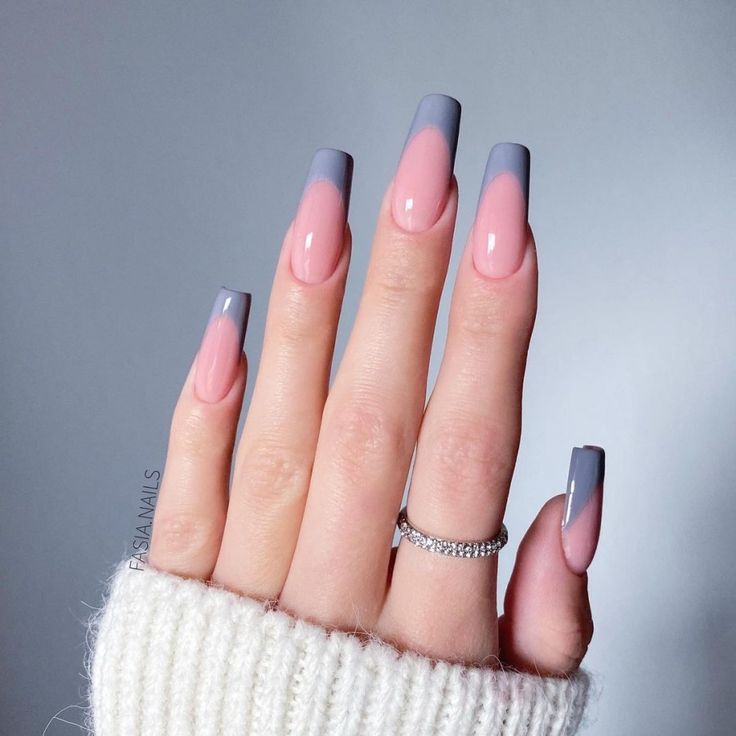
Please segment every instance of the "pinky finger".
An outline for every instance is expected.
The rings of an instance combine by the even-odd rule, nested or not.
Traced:
[[[588,579],[585,570],[592,560],[600,528],[604,465],[604,452],[598,447],[586,446],[573,450],[567,494],[553,497],[543,507],[521,543],[505,599],[504,614],[499,623],[501,658],[505,664],[520,670],[547,675],[566,675],[575,672],[584,656],[593,635],[593,624],[588,595]]]
[[[209,579],[216,562],[226,515],[229,478],[233,447],[246,379],[246,360],[242,350],[250,306],[250,295],[222,288],[218,293],[200,348],[180,394],[173,416],[166,465],[154,520],[149,562],[154,567],[179,576]]]

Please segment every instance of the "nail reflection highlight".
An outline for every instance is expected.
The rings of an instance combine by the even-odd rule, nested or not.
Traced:
[[[321,283],[332,275],[343,248],[350,196],[353,166],[353,159],[347,153],[332,149],[318,149],[313,158],[295,219],[291,237],[291,269],[297,279],[306,283]]]
[[[480,192],[472,236],[473,260],[476,269],[485,276],[492,278],[504,278],[516,272],[521,264],[526,246],[527,236],[530,156],[529,150],[522,145],[511,143],[501,143],[494,146],[489,155]]]

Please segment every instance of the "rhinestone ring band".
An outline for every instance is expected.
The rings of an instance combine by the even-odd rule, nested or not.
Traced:
[[[401,535],[413,544],[421,548],[449,556],[470,558],[491,556],[500,551],[506,544],[508,540],[508,534],[506,526],[502,524],[500,530],[496,536],[490,539],[478,541],[462,541],[445,539],[431,536],[415,528],[409,521],[405,506],[400,512],[397,523]]]

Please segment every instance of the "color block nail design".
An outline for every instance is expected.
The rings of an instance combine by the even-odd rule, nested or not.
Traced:
[[[526,246],[528,213],[530,158],[530,151],[524,146],[513,143],[499,143],[494,146],[489,155],[481,188],[472,234],[473,259],[476,269],[482,274],[491,278],[503,278],[516,272],[521,264]]]
[[[295,220],[292,233],[291,266],[295,277],[306,283],[321,283],[333,273],[343,247],[349,205],[353,168],[353,159],[348,153],[332,149],[318,149],[313,158]]]
[[[592,561],[598,542],[601,522],[605,465],[605,451],[599,447],[586,445],[573,448],[571,458],[562,528],[562,544],[568,567],[576,574],[584,573]]]
[[[231,389],[236,376],[241,357],[249,315],[251,300],[251,294],[232,290],[222,287],[218,293],[202,341],[196,360],[194,385],[196,395],[204,402],[215,403],[223,399]]]
[[[419,103],[407,138],[394,181],[392,204],[392,212],[395,222],[403,229],[410,232],[423,232],[436,223],[446,204],[453,170],[458,138],[461,109],[460,103],[452,97],[439,94],[432,94],[424,97]]]

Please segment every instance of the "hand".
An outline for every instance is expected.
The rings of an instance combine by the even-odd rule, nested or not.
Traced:
[[[246,361],[242,351],[250,297],[223,288],[176,407],[148,562],[175,575],[204,579],[251,597],[273,600],[292,615],[345,631],[370,632],[391,643],[438,659],[514,667],[544,674],[568,674],[577,668],[593,635],[585,571],[595,551],[601,512],[603,452],[588,446],[574,450],[568,497],[556,496],[545,504],[521,544],[500,620],[496,608],[497,557],[458,558],[427,551],[404,539],[392,550],[395,526],[414,450],[416,454],[408,500],[408,517],[413,525],[433,536],[463,540],[487,540],[500,530],[519,444],[522,386],[528,346],[536,311],[537,267],[535,244],[527,222],[529,154],[523,146],[502,143],[491,151],[475,220],[457,275],[442,366],[429,403],[425,406],[428,365],[439,300],[446,276],[458,202],[453,166],[460,112],[457,101],[436,94],[422,99],[396,174],[380,208],[370,264],[355,325],[332,388],[328,381],[352,243],[346,220],[353,162],[347,154],[323,148],[316,154],[296,217],[286,234],[273,285],[261,361],[228,492],[233,448],[246,378]]]

